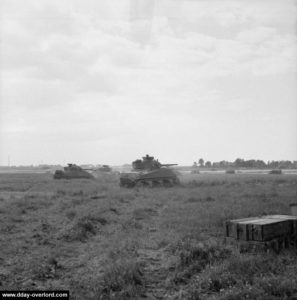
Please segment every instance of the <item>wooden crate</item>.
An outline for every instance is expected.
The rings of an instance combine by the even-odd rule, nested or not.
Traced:
[[[272,239],[273,240],[265,241],[249,241],[237,240],[233,238],[225,238],[225,243],[232,245],[238,248],[239,252],[260,252],[258,251],[270,252],[279,253],[281,250],[290,248],[297,249],[297,236],[293,236],[292,235],[288,236],[284,236]]]
[[[295,215],[271,215],[267,217],[271,218],[275,218],[285,220],[290,220],[292,228],[291,227],[292,233],[293,235],[297,235],[297,216]]]
[[[238,240],[247,241],[268,241],[280,237],[284,236],[297,235],[297,216],[279,215],[268,215],[270,216],[255,217],[242,219],[232,220],[226,222],[226,237],[230,237]]]
[[[255,221],[259,218],[255,217],[250,217],[252,218],[248,218],[232,220],[226,222],[226,237],[229,237],[234,238],[240,240],[249,240],[247,228],[246,224],[249,222]]]

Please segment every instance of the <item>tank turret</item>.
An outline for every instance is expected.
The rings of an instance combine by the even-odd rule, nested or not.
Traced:
[[[139,159],[132,162],[132,166],[133,170],[147,170],[147,171],[159,169],[162,167],[167,167],[176,165],[178,164],[162,164],[157,160],[155,160],[153,156],[151,156],[147,155],[143,157],[142,160]]]

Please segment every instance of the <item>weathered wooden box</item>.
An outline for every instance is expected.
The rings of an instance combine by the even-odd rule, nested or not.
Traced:
[[[238,240],[247,241],[268,241],[280,237],[295,235],[297,234],[297,216],[281,215],[267,215],[269,216],[255,217],[242,219],[232,220],[226,222],[226,237],[230,237]]]

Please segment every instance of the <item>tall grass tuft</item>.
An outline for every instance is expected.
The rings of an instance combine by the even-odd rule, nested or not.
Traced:
[[[145,282],[143,274],[143,267],[140,263],[133,260],[126,259],[122,259],[115,262],[107,267],[104,271],[102,279],[97,290],[97,295],[96,300],[111,299],[109,300],[124,299],[138,299],[143,292]]]
[[[92,236],[96,235],[101,226],[105,225],[107,224],[107,220],[105,218],[101,217],[95,217],[88,215],[90,216],[87,216],[81,217],[75,220],[72,224],[65,228],[64,228],[60,234],[60,237],[69,242],[76,241],[85,242]]]
[[[186,240],[181,242],[179,246],[179,261],[177,265],[176,270],[173,281],[176,283],[181,282],[185,283],[198,273],[203,271],[206,267],[221,261],[230,257],[232,253],[231,249],[224,245],[215,241],[210,240],[202,242],[198,242],[193,240]]]

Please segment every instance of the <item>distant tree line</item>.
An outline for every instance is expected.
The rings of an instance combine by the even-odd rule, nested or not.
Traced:
[[[233,162],[226,161],[224,160],[217,162],[206,161],[202,158],[201,157],[198,161],[193,163],[193,167],[212,168],[242,168],[269,169],[297,169],[297,161],[291,161],[287,160],[275,161],[273,160],[266,163],[262,160],[256,160],[254,159],[246,160],[239,158],[238,158]]]

